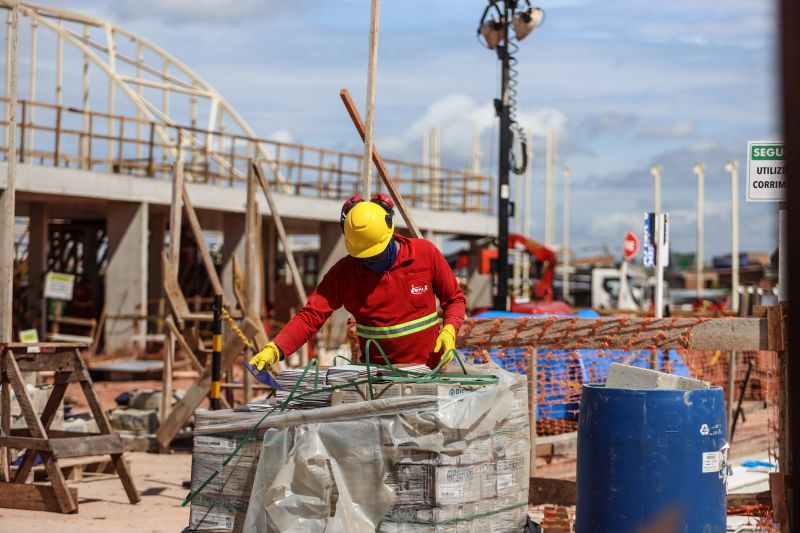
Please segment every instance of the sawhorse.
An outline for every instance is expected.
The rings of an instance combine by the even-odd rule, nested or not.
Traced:
[[[123,446],[119,435],[113,432],[108,419],[101,405],[79,350],[89,345],[74,343],[46,343],[32,344],[11,343],[0,345],[0,458],[0,507],[73,513],[78,511],[77,489],[68,487],[58,463],[58,459],[94,455],[110,455],[118,475],[132,504],[139,502],[140,498],[123,457]],[[79,383],[101,433],[81,433],[51,430],[51,425],[69,384],[75,382]],[[53,388],[40,417],[36,415],[22,375],[22,371],[55,371],[55,379]],[[51,485],[32,484],[27,481],[37,456],[42,458]],[[11,430],[10,425],[12,387],[25,421],[27,428]],[[10,452],[11,448],[25,451],[24,458],[11,479]]]

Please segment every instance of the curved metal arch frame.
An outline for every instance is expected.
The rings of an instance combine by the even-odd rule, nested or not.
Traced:
[[[101,69],[146,119],[155,123],[158,134],[166,144],[175,145],[163,125],[177,127],[177,122],[155,104],[146,98],[135,87],[150,86],[169,93],[187,93],[195,97],[208,98],[210,105],[207,143],[211,142],[218,113],[227,113],[246,136],[252,138],[257,150],[257,159],[267,164],[278,182],[286,192],[291,192],[288,183],[267,147],[257,140],[257,134],[230,103],[207,82],[181,61],[154,43],[108,21],[61,8],[20,2],[21,14],[30,18],[66,40]],[[160,71],[144,64],[140,53],[135,60],[123,56],[123,61],[136,67],[138,71],[145,71],[162,78],[163,83],[159,84],[141,76],[137,77],[124,76],[118,72],[115,34],[129,38],[133,44],[147,49],[163,61],[164,70]],[[106,46],[91,40],[86,31],[81,37],[63,25],[66,21],[104,29],[106,37]],[[245,178],[246,174],[237,169],[226,159],[214,154],[214,160],[240,177]],[[197,137],[180,127],[181,140],[196,146],[204,145]],[[189,79],[187,84],[167,74],[169,66],[175,67]],[[10,0],[0,0],[0,8],[12,9],[14,2]],[[176,145],[169,153],[175,161],[180,155]],[[94,51],[99,50],[108,54],[108,61]],[[59,50],[57,61],[59,70],[62,54]],[[49,19],[57,19],[56,23]],[[112,94],[109,101],[113,102]]]

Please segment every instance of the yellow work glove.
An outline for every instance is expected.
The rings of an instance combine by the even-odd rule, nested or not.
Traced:
[[[280,350],[274,342],[270,342],[262,348],[256,355],[249,360],[249,364],[256,367],[259,372],[266,367],[272,366],[280,360]]]
[[[454,326],[450,324],[446,324],[439,332],[434,348],[434,352],[437,353],[441,350],[443,351],[441,369],[444,369],[452,360],[455,354],[456,334]]]

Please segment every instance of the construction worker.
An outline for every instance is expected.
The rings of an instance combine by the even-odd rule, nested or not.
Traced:
[[[466,301],[453,272],[440,251],[430,241],[405,237],[394,233],[394,205],[387,195],[375,194],[369,202],[357,195],[345,202],[341,211],[340,222],[348,255],[339,260],[324,277],[307,302],[274,339],[248,362],[260,371],[293,353],[313,336],[336,309],[343,307],[355,317],[361,352],[366,354],[366,342],[374,338],[392,363],[425,364],[434,369],[445,356],[442,367],[446,366],[453,357],[457,333],[465,316]],[[371,348],[369,355],[372,363],[385,364],[377,349]],[[443,326],[438,322],[437,297],[444,312]]]

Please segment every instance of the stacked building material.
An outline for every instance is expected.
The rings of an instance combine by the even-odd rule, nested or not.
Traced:
[[[527,510],[530,448],[525,377],[509,374],[494,366],[477,370],[471,366],[470,374],[502,374],[498,380],[481,385],[457,376],[438,380],[405,378],[399,381],[377,379],[373,387],[386,393],[370,403],[357,393],[366,375],[362,367],[329,369],[325,383],[338,388],[351,381],[353,394],[340,398],[341,405],[315,410],[294,402],[289,410],[268,416],[225,467],[220,467],[264,414],[264,408],[255,406],[249,411],[197,412],[192,474],[192,492],[198,491],[214,470],[221,472],[192,499],[191,528],[196,531],[281,530],[281,525],[303,518],[322,529],[336,530],[336,521],[358,519],[376,530],[392,533],[506,532],[523,529]],[[334,395],[347,392],[348,387],[333,390]]]

